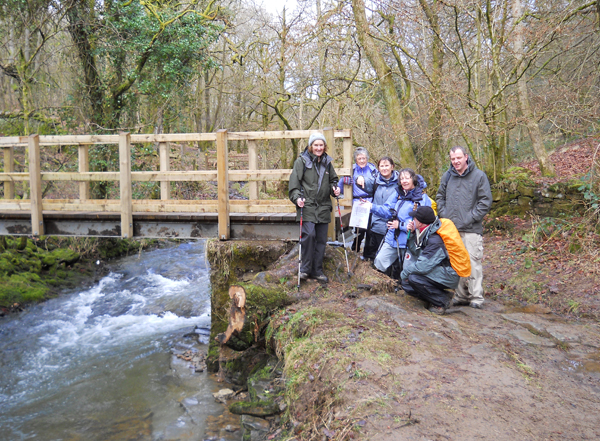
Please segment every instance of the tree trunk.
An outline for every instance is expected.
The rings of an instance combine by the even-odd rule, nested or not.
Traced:
[[[554,165],[549,161],[549,156],[543,144],[541,131],[531,109],[527,84],[527,72],[523,72],[517,83],[517,89],[521,111],[526,124],[534,152],[539,164],[542,176],[554,176]],[[516,25],[514,36],[515,36],[514,45],[517,65],[521,64],[524,58],[523,43],[524,22],[522,21]],[[522,9],[521,0],[513,0],[513,18],[519,21],[522,17]]]
[[[442,136],[442,98],[441,87],[442,71],[444,59],[443,43],[440,37],[440,28],[436,9],[437,0],[435,0],[431,6],[424,0],[419,0],[422,8],[433,32],[433,39],[431,45],[431,70],[430,79],[431,87],[428,122],[428,140],[423,153],[423,174],[427,182],[431,184],[435,182],[439,182],[441,167],[442,147],[443,143]]]
[[[369,25],[366,17],[364,0],[352,0],[352,7],[355,20],[358,39],[377,75],[384,99],[385,104],[390,120],[395,140],[398,146],[401,164],[401,167],[409,167],[416,168],[416,162],[413,150],[407,132],[403,112],[402,103],[397,93],[396,85],[393,79],[391,70],[381,53],[374,40],[369,33]]]

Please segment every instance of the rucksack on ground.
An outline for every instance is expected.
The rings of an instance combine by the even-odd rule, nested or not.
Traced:
[[[461,238],[459,233],[454,224],[450,219],[440,218],[441,224],[437,232],[443,240],[449,256],[450,262],[452,267],[460,277],[469,277],[471,274],[471,264],[469,254]]]

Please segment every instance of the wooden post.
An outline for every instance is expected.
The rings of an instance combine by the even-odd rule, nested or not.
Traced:
[[[159,142],[159,150],[160,172],[166,172],[170,171],[170,148],[168,142]],[[170,181],[160,181],[161,195],[161,200],[168,200],[171,198],[170,191]]]
[[[248,170],[258,170],[257,146],[257,142],[254,140],[248,140]],[[258,181],[250,181],[249,184],[249,200],[255,200],[259,199],[258,186]]]
[[[343,138],[343,168],[347,169],[352,170],[353,158],[352,145],[352,141],[351,130],[350,132],[350,136],[346,138]],[[344,190],[344,199],[351,204],[353,201],[353,185],[345,185]]]
[[[336,161],[335,143],[334,132],[333,128],[326,128],[323,130],[323,134],[326,140],[328,155],[332,157],[334,162]],[[336,228],[335,215],[336,217],[338,212],[337,207],[337,201],[332,197],[333,210],[334,218],[329,225],[328,230],[328,241],[336,241]]]
[[[14,172],[14,146],[4,147],[4,173],[10,173]],[[14,181],[4,181],[4,199],[14,199],[15,189]]]
[[[333,128],[326,128],[323,130],[323,134],[326,140],[328,155],[332,157],[335,162],[340,162],[340,158],[338,158],[336,149],[335,145],[334,130]]]
[[[78,144],[78,170],[80,173],[85,172],[89,172],[89,146]],[[90,187],[89,182],[81,181],[79,183],[79,200],[88,200],[90,197]]]
[[[121,234],[123,238],[133,238],[132,203],[132,192],[131,169],[131,152],[130,133],[121,132],[119,135],[119,152],[120,174],[120,189],[121,211]]]
[[[229,194],[228,163],[227,129],[217,130],[216,138],[217,160],[218,199],[218,234],[220,240],[226,240],[230,239]]]
[[[31,211],[32,233],[33,236],[39,236],[44,234],[44,230],[42,210],[41,168],[39,144],[39,137],[37,134],[28,136],[29,164],[31,203]]]

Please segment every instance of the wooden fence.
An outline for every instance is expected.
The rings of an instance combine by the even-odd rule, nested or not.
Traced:
[[[215,133],[133,135],[127,132],[116,135],[90,135],[7,137],[0,138],[0,146],[4,151],[4,172],[0,174],[0,181],[4,181],[4,199],[0,201],[0,212],[30,211],[33,236],[44,235],[43,211],[84,212],[121,212],[121,234],[123,238],[133,237],[133,212],[187,213],[218,213],[218,237],[223,240],[230,239],[230,213],[293,213],[296,207],[287,199],[273,200],[259,200],[258,181],[274,181],[289,180],[290,169],[258,170],[258,141],[284,139],[307,139],[314,131],[234,132],[220,130]],[[192,171],[182,171],[170,170],[169,142],[202,142],[216,143],[216,170]],[[57,145],[78,145],[78,172],[53,172],[41,170],[40,147]],[[352,136],[350,130],[326,129],[322,131],[327,141],[330,155],[337,161],[336,172],[341,176],[351,175],[352,160]],[[170,191],[170,182],[217,181],[217,200],[173,200]],[[89,171],[89,148],[101,144],[119,144],[119,170],[104,172]],[[154,171],[131,171],[131,145],[135,143],[158,143],[160,170]],[[42,198],[42,185],[43,181],[74,181],[79,183],[79,199],[52,199]],[[228,141],[246,141],[248,148],[248,170],[229,170]],[[90,199],[89,183],[93,181],[119,181],[120,199]],[[132,199],[132,182],[160,182],[160,199]],[[22,145],[28,148],[29,172],[14,172],[14,148]],[[249,200],[229,200],[229,185],[230,181],[249,182]],[[30,181],[30,199],[15,199],[15,185],[16,181]],[[346,189],[345,207],[351,206],[352,199],[351,186]],[[336,147],[336,139],[342,139],[342,149]],[[307,143],[301,142],[302,150]]]

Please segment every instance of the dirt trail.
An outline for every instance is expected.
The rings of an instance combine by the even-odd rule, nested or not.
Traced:
[[[442,317],[424,310],[423,303],[402,293],[371,295],[366,290],[356,299],[348,299],[333,282],[326,290],[310,282],[303,287],[311,298],[290,308],[298,314],[307,314],[306,310],[319,311],[320,322],[311,332],[311,342],[330,340],[327,351],[315,343],[313,350],[317,355],[304,351],[305,364],[291,356],[286,360],[287,372],[296,376],[298,398],[292,411],[297,421],[313,423],[300,425],[296,434],[299,439],[310,439],[319,434],[326,439],[409,440],[467,440],[484,439],[507,440],[567,440],[600,439],[600,324],[593,320],[567,320],[552,313],[544,306],[511,307],[495,301],[487,301],[482,311],[466,307],[452,308]],[[301,372],[304,366],[309,374],[304,378]],[[295,354],[293,345],[288,353]]]

